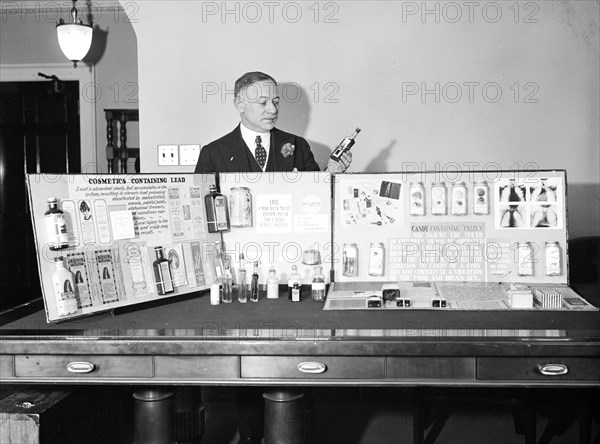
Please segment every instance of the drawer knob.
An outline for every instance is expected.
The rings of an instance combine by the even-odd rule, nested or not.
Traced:
[[[67,364],[67,371],[71,373],[90,373],[94,371],[96,366],[92,363],[88,362],[71,362]]]
[[[327,370],[327,366],[323,363],[311,361],[306,361],[308,362],[303,362],[299,363],[297,367],[299,371],[303,373],[318,374],[323,373]]]
[[[568,367],[563,364],[553,364],[549,363],[547,364],[539,364],[538,369],[539,373],[546,376],[557,376],[564,375],[568,373]]]

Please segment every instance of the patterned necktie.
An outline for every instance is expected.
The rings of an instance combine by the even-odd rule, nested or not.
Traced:
[[[263,169],[266,161],[267,155],[266,149],[262,146],[262,139],[260,135],[257,135],[255,141],[256,148],[255,149],[255,157],[261,169]]]

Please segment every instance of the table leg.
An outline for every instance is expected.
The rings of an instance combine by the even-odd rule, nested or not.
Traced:
[[[173,389],[157,388],[153,388],[137,389],[133,394],[134,402],[134,444],[175,444],[173,428]]]

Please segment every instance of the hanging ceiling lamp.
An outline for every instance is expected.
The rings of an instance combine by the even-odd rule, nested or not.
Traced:
[[[72,23],[65,23],[62,17],[56,27],[57,34],[60,47],[65,56],[74,63],[74,67],[77,68],[77,62],[83,59],[88,52],[91,46],[93,30],[92,26],[88,24],[84,24],[82,20],[77,18],[77,10],[75,5],[77,0],[72,0],[73,5],[71,9]]]

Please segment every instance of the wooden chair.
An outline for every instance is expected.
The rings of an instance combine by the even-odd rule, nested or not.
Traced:
[[[128,158],[136,158],[134,172],[140,172],[139,161],[140,152],[139,148],[127,147],[127,123],[133,121],[139,121],[139,110],[135,109],[105,109],[105,117],[107,121],[107,137],[106,156],[108,173],[127,173]],[[113,132],[118,123],[119,129],[119,145],[115,147]]]

